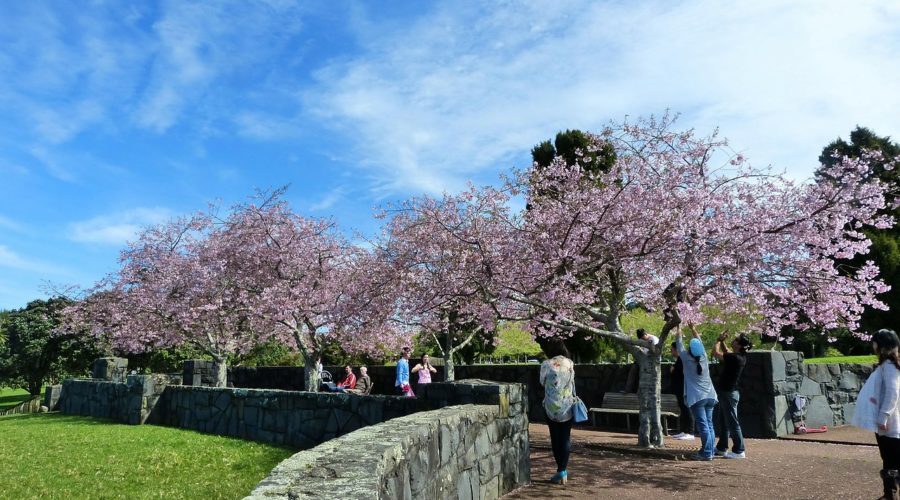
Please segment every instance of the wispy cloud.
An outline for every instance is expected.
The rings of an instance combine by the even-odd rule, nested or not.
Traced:
[[[728,3],[706,0],[674,3],[595,2],[586,1],[489,4],[440,3],[436,11],[397,30],[370,30],[364,22],[360,35],[367,50],[355,58],[335,61],[318,72],[319,87],[308,92],[304,105],[350,140],[387,189],[435,191],[458,188],[465,179],[486,170],[505,168],[532,145],[564,128],[598,128],[609,120],[669,110],[683,113],[682,126],[694,126],[706,134],[717,127],[756,163],[774,163],[800,176],[810,173],[822,146],[859,123],[898,136],[900,97],[895,88],[900,76],[896,55],[900,49],[900,3],[858,3],[778,2]]]
[[[122,245],[132,240],[144,228],[148,226],[161,223],[173,217],[173,212],[165,208],[155,207],[153,208],[138,208],[113,214],[99,216],[83,221],[75,222],[70,225],[70,237],[75,241],[86,243],[94,243],[114,245]]]
[[[342,186],[334,189],[325,194],[321,199],[309,206],[309,210],[315,212],[320,212],[331,208],[345,197],[346,189]]]
[[[240,111],[232,100],[222,100],[215,90],[217,84],[239,80],[279,56],[289,40],[301,29],[301,9],[295,4],[283,2],[257,2],[191,3],[173,1],[166,2],[162,17],[152,26],[157,51],[152,65],[151,80],[136,110],[135,119],[141,125],[160,132],[169,129],[183,116],[187,103],[191,103],[192,113],[211,120],[217,115],[238,116]]]
[[[58,266],[20,255],[15,251],[4,245],[0,245],[0,267],[5,267],[11,269],[31,272],[43,275],[54,275],[67,274],[66,270]]]
[[[92,3],[88,5],[53,5],[31,2],[5,6],[0,23],[0,43],[5,48],[0,56],[0,110],[22,116],[30,142],[45,146],[64,143],[89,130],[114,131],[135,126],[161,133],[180,123],[190,123],[193,129],[207,132],[233,126],[233,119],[267,97],[261,88],[254,94],[248,91],[242,101],[236,101],[227,92],[237,86],[266,81],[274,63],[292,60],[288,47],[302,27],[301,16],[304,7],[295,3],[265,0],[194,3],[164,0],[159,3]]]
[[[15,231],[20,231],[23,229],[21,224],[10,218],[0,214],[0,228],[3,228]]]

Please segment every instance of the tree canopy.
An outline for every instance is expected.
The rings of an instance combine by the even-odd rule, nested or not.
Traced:
[[[850,134],[850,142],[840,138],[825,146],[819,158],[823,166],[816,172],[820,182],[843,182],[839,171],[837,175],[828,175],[825,169],[832,169],[840,163],[843,157],[864,159],[872,166],[870,176],[884,184],[887,190],[888,204],[877,213],[881,215],[890,216],[897,220],[900,216],[900,207],[896,206],[897,195],[900,191],[900,170],[895,163],[900,156],[900,143],[894,142],[887,136],[880,136],[868,128],[856,127]],[[896,328],[897,311],[900,310],[900,227],[896,226],[889,228],[864,227],[860,230],[871,240],[871,247],[868,253],[852,259],[842,259],[839,264],[846,272],[851,272],[863,265],[865,260],[870,259],[878,266],[883,281],[891,288],[879,297],[888,306],[888,310],[870,308],[864,312],[860,322],[861,331],[872,332],[882,328]],[[862,351],[868,352],[868,343],[861,346]]]
[[[48,381],[56,381],[65,376],[83,376],[87,374],[95,358],[102,356],[102,351],[94,339],[80,331],[58,332],[62,310],[70,304],[66,299],[52,298],[48,300],[34,300],[24,308],[7,312],[0,322],[0,336],[6,339],[0,345],[0,382],[6,385],[24,388],[34,395],[39,394],[44,383]]]

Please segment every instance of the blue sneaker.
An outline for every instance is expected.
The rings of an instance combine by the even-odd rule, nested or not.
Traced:
[[[707,456],[697,453],[687,456],[688,460],[699,461],[712,461],[714,457],[710,456]]]
[[[563,484],[563,485],[567,483],[567,471],[563,470],[565,471],[560,471],[556,473],[552,478],[551,476],[550,482],[557,484]]]

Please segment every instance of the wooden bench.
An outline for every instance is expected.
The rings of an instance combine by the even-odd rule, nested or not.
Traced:
[[[590,408],[589,411],[592,417],[592,422],[595,427],[597,426],[597,416],[608,414],[622,414],[626,416],[626,427],[630,431],[630,416],[639,414],[640,410],[638,395],[631,393],[618,393],[606,392],[604,396],[601,408]],[[661,394],[660,407],[660,415],[665,435],[669,435],[667,418],[676,418],[680,416],[680,409],[675,395],[669,394]]]

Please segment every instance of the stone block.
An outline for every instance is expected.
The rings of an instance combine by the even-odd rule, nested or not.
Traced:
[[[799,394],[806,396],[817,396],[822,395],[822,392],[820,384],[812,379],[804,376],[801,382],[799,390]]]
[[[833,412],[825,396],[812,396],[807,399],[805,410],[806,411],[805,422],[808,427],[819,427],[823,425],[834,426],[834,419]]]
[[[842,405],[842,422],[839,423],[846,425],[850,423],[855,413],[856,405],[855,401],[854,403],[847,403]]]
[[[500,480],[499,476],[494,476],[485,484],[481,485],[481,491],[480,498],[483,500],[494,500],[499,499],[502,493],[500,490]]]
[[[851,371],[847,371],[842,373],[840,377],[840,381],[838,387],[843,390],[854,391],[858,391],[860,388],[860,383],[859,378],[856,374]]]
[[[248,425],[257,426],[259,419],[259,409],[254,406],[246,406],[243,410],[243,418],[244,422]]]
[[[45,389],[45,395],[43,405],[48,408],[48,411],[55,411],[59,409],[59,404],[63,386],[61,385],[48,385]]]
[[[105,380],[113,382],[124,382],[127,371],[128,362],[126,358],[110,357],[96,359],[92,366],[92,378],[101,380]]]
[[[213,405],[220,411],[225,411],[231,403],[231,399],[232,395],[230,391],[222,391],[215,396]]]
[[[767,353],[767,357],[770,363],[763,364],[764,368],[767,364],[771,366],[771,371],[770,369],[772,383],[786,380],[787,374],[787,364],[783,353],[776,351],[771,351]]]
[[[456,498],[459,500],[472,500],[480,498],[480,484],[477,490],[473,488],[473,476],[478,475],[473,473],[472,469],[468,469],[460,472],[457,482]]]
[[[762,430],[766,433],[761,437],[770,438],[787,435],[793,432],[793,423],[790,411],[790,405],[786,396],[776,396],[774,399],[774,409],[771,422],[771,426]]]

